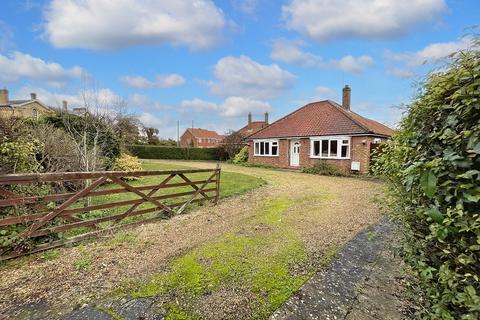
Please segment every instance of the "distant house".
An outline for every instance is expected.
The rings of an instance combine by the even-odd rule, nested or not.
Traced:
[[[219,135],[217,132],[199,128],[188,128],[182,135],[180,139],[180,147],[212,148],[218,147],[224,139],[224,135]]]
[[[51,108],[37,99],[37,95],[34,93],[30,93],[30,99],[22,100],[10,100],[8,90],[4,89],[0,89],[0,117],[8,118],[12,117],[27,118],[38,118],[40,115],[53,112]]]
[[[247,125],[246,125],[237,131],[243,135],[241,136],[247,137],[255,133],[265,127],[268,126],[268,119],[269,115],[267,111],[264,115],[265,116],[264,121],[252,121],[252,115],[251,111],[248,115],[248,120]]]
[[[346,85],[343,91],[343,100],[341,105],[329,100],[310,103],[276,121],[248,137],[249,147],[249,161],[253,163],[265,164],[285,168],[300,168],[312,166],[319,160],[323,160],[345,171],[353,170],[362,173],[368,173],[372,146],[377,144],[391,137],[393,130],[380,123],[364,117],[350,110],[350,99],[351,89]]]

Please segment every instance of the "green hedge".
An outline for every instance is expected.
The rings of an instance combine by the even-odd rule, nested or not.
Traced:
[[[168,159],[191,160],[219,160],[221,152],[218,148],[191,148],[173,147],[163,146],[141,145],[130,145],[126,147],[132,154],[140,158],[145,159]]]
[[[408,106],[407,111],[394,138],[385,145],[375,162],[375,171],[387,177],[390,182],[390,196],[386,199],[393,215],[401,224],[404,233],[403,254],[406,262],[417,277],[418,283],[412,283],[418,305],[417,318],[450,320],[457,319],[480,319],[480,59],[479,40],[473,50],[453,55],[451,64],[432,74],[426,79],[416,99]]]

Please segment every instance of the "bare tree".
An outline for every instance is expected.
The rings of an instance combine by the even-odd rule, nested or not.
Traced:
[[[102,97],[99,91],[95,87],[91,88],[84,88],[81,93],[82,107],[73,109],[73,113],[62,113],[62,119],[63,125],[71,140],[79,160],[79,170],[85,172],[104,170],[113,164],[113,162],[120,152],[120,145],[116,137],[114,127],[115,121],[125,109],[125,101],[119,98],[113,100],[106,97]],[[90,205],[91,199],[87,197],[85,205]],[[91,180],[85,180],[86,187],[91,184]]]
[[[111,147],[112,139],[106,139],[109,135],[114,137],[115,127],[115,119],[119,118],[124,111],[126,105],[124,100],[120,99],[114,100],[102,97],[97,89],[90,89],[86,88],[81,92],[82,106],[74,109],[74,114],[68,113],[64,113],[62,117],[63,124],[67,133],[72,139],[80,161],[80,170],[86,172],[101,170],[106,168],[112,157],[111,155],[104,151]]]
[[[246,145],[245,138],[240,132],[231,130],[233,131],[228,132],[223,141],[223,147],[225,151],[230,159],[232,158]]]

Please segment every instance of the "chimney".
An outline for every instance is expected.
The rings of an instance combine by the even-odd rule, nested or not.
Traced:
[[[248,124],[249,126],[252,122],[252,114],[250,111],[248,114]]]
[[[36,93],[30,93],[31,99],[32,100],[36,100],[37,96]]]
[[[351,94],[351,88],[347,85],[345,85],[344,89],[343,87],[343,92],[342,107],[347,110],[350,110]]]
[[[265,123],[268,124],[269,122],[269,113],[267,112],[265,112],[264,116],[265,114]]]
[[[9,100],[8,91],[7,89],[0,89],[0,105],[7,105],[9,104]]]
[[[68,107],[68,104],[66,100],[63,100],[62,103],[62,109],[63,111],[67,111]]]

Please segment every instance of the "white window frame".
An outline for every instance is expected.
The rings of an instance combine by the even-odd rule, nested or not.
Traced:
[[[317,137],[310,137],[310,158],[321,159],[350,159],[351,145],[351,137],[347,136],[321,136]],[[337,141],[337,156],[331,156],[330,151],[331,141]],[[328,151],[327,156],[322,156],[322,140],[328,140]],[[319,141],[319,155],[314,155],[314,142]],[[347,156],[342,158],[341,151],[343,146],[347,146]],[[348,143],[343,143],[344,139],[348,141]]]
[[[278,157],[280,152],[279,153],[280,149],[279,140],[277,139],[260,139],[256,140],[253,140],[254,154],[254,156],[265,157]],[[264,154],[260,154],[261,147],[260,146],[261,143],[269,143],[268,153],[265,152],[265,150],[264,150]],[[273,143],[276,143],[277,147],[277,154],[273,155],[272,153]],[[256,146],[258,142],[258,147],[256,147]]]

